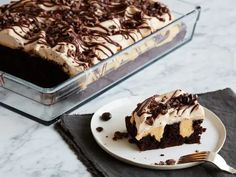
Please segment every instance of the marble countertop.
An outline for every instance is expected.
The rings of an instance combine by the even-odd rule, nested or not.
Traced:
[[[162,59],[108,91],[75,111],[77,113],[91,113],[105,103],[118,98],[134,95],[152,94],[164,92],[179,88],[195,93],[206,92],[229,87],[236,91],[236,23],[235,0],[226,0],[223,4],[221,0],[204,1],[204,0],[195,0],[193,4],[202,5],[202,14],[195,33],[194,39],[188,44]],[[76,157],[52,126],[47,127],[34,122],[8,110],[0,107],[0,176],[5,177],[11,177],[15,176],[22,177],[37,177],[41,176],[60,177],[86,177],[91,176],[83,165]],[[192,0],[184,0],[190,2]]]

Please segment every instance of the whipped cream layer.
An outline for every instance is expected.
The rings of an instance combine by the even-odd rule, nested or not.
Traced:
[[[133,112],[130,120],[132,124],[136,124],[137,132],[136,139],[139,140],[148,135],[154,136],[159,142],[162,137],[164,132],[165,125],[170,125],[176,123],[180,123],[180,134],[184,137],[189,137],[193,133],[193,129],[192,125],[194,120],[201,120],[205,118],[204,108],[200,105],[197,99],[196,95],[189,94],[181,90],[176,90],[159,96],[155,95],[138,104],[136,109]]]
[[[72,76],[89,68],[94,65],[118,52],[161,28],[171,22],[173,19],[169,9],[162,3],[152,0],[74,0],[20,0],[0,7],[0,45],[6,46],[15,49],[20,49],[30,54],[39,56],[43,59],[51,60],[62,66],[65,72]],[[176,29],[173,36],[180,31]]]

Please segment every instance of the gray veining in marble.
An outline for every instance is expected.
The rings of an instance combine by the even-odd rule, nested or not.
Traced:
[[[195,0],[193,4],[198,4],[202,6],[202,13],[193,41],[132,77],[75,111],[77,113],[88,113],[93,112],[102,105],[112,100],[122,97],[136,95],[150,95],[167,91],[179,88],[196,93],[211,91],[224,88],[229,87],[236,91],[236,14],[235,10],[236,0],[226,0],[223,2],[220,0],[213,0],[209,1],[201,0]],[[9,111],[0,107],[0,177],[37,177],[41,176],[60,177],[89,177],[90,175],[80,161],[76,157],[53,128],[52,126],[48,127],[42,126],[15,113]],[[189,0],[184,1],[193,2]]]

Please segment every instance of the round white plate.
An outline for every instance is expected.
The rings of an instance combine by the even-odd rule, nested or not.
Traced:
[[[207,128],[206,132],[203,133],[201,139],[201,144],[186,144],[179,146],[171,147],[163,149],[159,149],[144,151],[140,151],[135,144],[129,143],[127,138],[120,140],[116,141],[112,140],[115,131],[127,132],[125,124],[125,117],[131,114],[131,113],[135,108],[138,103],[144,100],[142,97],[128,97],[126,98],[119,99],[105,105],[96,111],[91,121],[91,130],[94,137],[100,147],[112,156],[124,162],[138,166],[147,168],[168,170],[173,169],[178,169],[190,167],[200,163],[192,163],[169,165],[155,165],[155,163],[159,163],[161,161],[165,161],[168,159],[173,159],[178,160],[180,156],[195,152],[196,150],[201,151],[211,151],[218,152],[222,147],[225,141],[226,135],[226,131],[224,126],[220,119],[212,112],[205,108],[206,118],[201,126]],[[108,121],[101,121],[100,116],[105,112],[109,112],[112,114],[112,118]],[[98,127],[103,127],[103,131],[99,132],[95,129]],[[165,156],[161,156],[162,153]]]

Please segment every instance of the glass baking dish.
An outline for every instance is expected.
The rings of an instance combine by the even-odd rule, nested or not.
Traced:
[[[0,71],[0,105],[24,115],[30,118],[45,124],[50,124],[56,120],[61,115],[70,111],[92,99],[96,96],[144,68],[145,67],[181,46],[182,46],[192,39],[197,22],[199,18],[201,7],[185,3],[179,0],[162,0],[171,10],[173,15],[175,16],[175,20],[161,29],[105,60],[83,72],[53,88],[43,88],[8,74]]]

